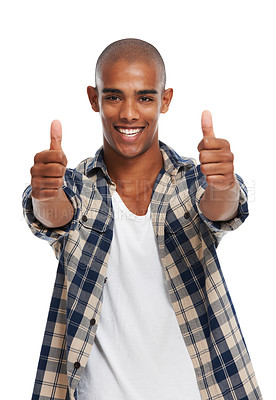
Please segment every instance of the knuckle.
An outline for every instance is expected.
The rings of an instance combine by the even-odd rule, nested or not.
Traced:
[[[57,187],[60,188],[63,186],[63,178],[58,178],[57,181]]]
[[[227,150],[230,149],[230,143],[225,139],[220,139],[221,147],[227,149]]]
[[[224,139],[225,147],[229,149],[230,149],[230,144],[228,140]]]
[[[234,173],[234,167],[233,163],[230,163],[229,168],[229,170],[232,176]]]
[[[232,152],[231,151],[228,153],[227,154],[228,161],[232,163],[234,159],[234,156]]]
[[[201,163],[202,163],[206,162],[207,156],[206,158],[206,153],[204,150],[200,152],[199,159]]]
[[[35,164],[39,162],[40,154],[42,153],[36,153],[34,157],[34,162]]]
[[[198,151],[201,151],[203,148],[203,140],[202,138],[198,145]]]
[[[42,151],[38,153],[35,154],[34,158],[34,162],[35,164],[39,163],[44,162],[44,160],[47,154],[47,151],[45,150],[43,151]]]
[[[34,176],[31,180],[31,183],[32,187],[36,187],[37,185],[37,180]]]
[[[40,169],[38,165],[39,164],[36,164],[32,166],[30,170],[30,173],[32,177],[37,176],[39,175]]]
[[[207,166],[205,164],[201,164],[201,172],[205,175],[207,172]]]
[[[32,190],[36,189],[37,185],[35,180],[36,179],[32,178],[31,183]]]
[[[43,187],[43,179],[37,177],[33,177],[35,178],[32,178],[31,185],[33,187],[37,190],[41,190]]]
[[[64,153],[64,166],[66,167],[68,162],[67,159],[66,155]]]
[[[56,168],[57,174],[57,176],[62,177],[63,177],[63,176],[65,172],[65,168],[64,166],[60,164],[60,166],[59,164]]]
[[[222,154],[222,158],[224,162],[233,162],[234,157],[232,152],[230,151],[223,151]]]

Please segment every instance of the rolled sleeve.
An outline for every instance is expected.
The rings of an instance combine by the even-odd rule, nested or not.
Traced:
[[[23,194],[23,198],[22,202],[23,208],[23,214],[28,225],[30,229],[35,236],[44,240],[48,241],[50,245],[54,245],[58,241],[67,236],[69,232],[74,230],[77,228],[78,224],[81,202],[80,198],[74,190],[73,191],[74,187],[72,183],[71,174],[70,170],[67,170],[64,177],[64,183],[62,188],[70,201],[72,205],[74,210],[74,214],[72,219],[69,223],[64,226],[56,228],[50,228],[46,227],[34,216],[33,209],[31,193],[32,188],[31,185],[26,188]]]
[[[200,186],[196,194],[196,206],[200,217],[212,232],[218,242],[219,242],[224,235],[228,232],[236,229],[242,224],[249,215],[248,208],[248,202],[247,189],[242,179],[239,175],[235,174],[235,175],[240,187],[240,193],[238,209],[237,215],[233,218],[229,220],[225,221],[212,221],[207,218],[202,212],[200,208],[200,201],[205,191],[207,183]]]

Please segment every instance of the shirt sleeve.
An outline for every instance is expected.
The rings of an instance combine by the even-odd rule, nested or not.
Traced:
[[[37,237],[47,241],[52,247],[58,257],[60,250],[61,244],[63,240],[69,233],[69,232],[74,230],[78,227],[78,223],[81,206],[81,202],[80,197],[77,192],[73,180],[73,171],[67,168],[64,178],[64,183],[62,188],[69,200],[70,200],[74,210],[74,214],[72,220],[66,225],[61,227],[55,228],[50,228],[46,227],[34,216],[33,209],[31,193],[32,188],[30,184],[23,193],[22,206],[23,204],[23,214],[28,225],[32,233]]]
[[[200,184],[196,194],[196,206],[200,217],[208,227],[213,235],[218,244],[221,239],[228,232],[237,229],[245,220],[249,216],[248,207],[248,200],[247,189],[241,177],[237,174],[235,174],[238,184],[239,182],[240,190],[238,210],[237,215],[233,218],[229,220],[225,221],[212,221],[205,217],[200,208],[200,201],[205,191],[207,185],[206,180]]]

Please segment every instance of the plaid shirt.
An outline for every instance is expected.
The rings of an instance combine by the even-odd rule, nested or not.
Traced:
[[[241,178],[237,175],[240,186],[240,199],[238,215],[229,222],[212,222],[203,215],[198,205],[207,185],[204,177],[194,160],[183,158],[160,141],[164,164],[155,182],[151,202],[151,216],[160,256],[168,284],[171,301],[183,338],[191,357],[202,399],[207,400],[249,400],[262,399],[248,353],[216,253],[216,248],[223,235],[241,225],[248,215],[245,186]],[[31,230],[37,237],[47,240],[54,250],[59,263],[35,383],[32,400],[76,400],[76,388],[86,365],[100,320],[101,309],[113,231],[113,213],[111,197],[116,187],[108,175],[101,147],[93,158],[86,159],[75,169],[66,169],[63,188],[74,207],[74,217],[67,226],[56,229],[48,229],[33,216],[30,185],[25,191],[23,197],[24,215]]]

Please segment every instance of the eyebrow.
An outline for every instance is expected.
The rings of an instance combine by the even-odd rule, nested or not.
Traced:
[[[145,90],[140,90],[135,93],[138,95],[157,94],[158,94],[158,91],[154,89],[147,89]],[[121,89],[109,88],[104,88],[102,91],[102,93],[110,93],[119,94],[123,94],[123,91],[119,90]]]
[[[154,94],[158,94],[158,91],[154,89],[149,89],[145,90],[141,90],[136,93],[139,95]]]
[[[120,94],[124,93],[122,91],[118,89],[108,88],[104,88],[102,91],[102,93],[113,93]]]

